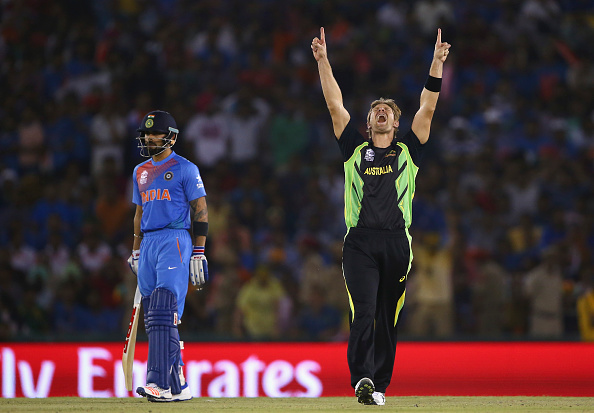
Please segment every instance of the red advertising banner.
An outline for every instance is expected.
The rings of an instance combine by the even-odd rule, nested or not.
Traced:
[[[387,395],[462,395],[493,396],[508,395],[541,396],[594,396],[594,344],[578,343],[426,343],[404,342],[398,345],[395,371]],[[185,376],[195,397],[313,397],[353,395],[346,359],[346,343],[187,343],[183,353]],[[1,396],[5,398],[74,396],[85,397],[130,397],[135,395],[125,390],[121,363],[122,343],[56,343],[22,344],[0,345]],[[147,353],[147,343],[137,343],[134,365],[134,387],[144,384]]]

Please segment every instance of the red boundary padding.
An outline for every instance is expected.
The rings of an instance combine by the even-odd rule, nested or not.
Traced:
[[[579,343],[523,342],[451,343],[403,342],[398,345],[394,375],[387,396],[429,395],[454,396],[594,396],[594,344]],[[350,377],[346,363],[346,343],[191,343],[187,342],[183,351],[186,377],[195,397],[296,397],[351,396]],[[122,343],[13,343],[0,346],[1,397],[46,397],[69,396],[92,397],[128,397],[134,394],[126,392],[121,367]],[[138,343],[136,348],[134,386],[144,384],[147,343]]]

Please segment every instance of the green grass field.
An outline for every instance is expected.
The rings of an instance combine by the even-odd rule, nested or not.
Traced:
[[[358,412],[367,412],[375,410],[402,412],[562,412],[570,411],[577,412],[594,412],[594,398],[562,397],[388,397],[385,406],[365,406],[358,404],[355,398],[334,397],[313,399],[295,398],[196,398],[188,402],[168,403],[150,403],[144,399],[85,399],[81,398],[13,399],[0,399],[0,412],[73,412],[140,413],[171,412],[283,412],[287,411]]]

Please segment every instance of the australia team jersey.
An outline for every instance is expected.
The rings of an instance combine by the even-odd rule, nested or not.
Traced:
[[[190,209],[189,202],[206,195],[203,183],[197,166],[173,152],[161,162],[154,162],[152,158],[136,166],[133,175],[133,203],[143,207],[141,229],[143,233],[165,228],[178,229],[190,229],[191,225],[190,218]]]
[[[338,141],[343,156],[345,176],[345,220],[348,230],[352,227],[394,231],[400,229],[408,229],[412,220],[412,204],[415,188],[415,180],[418,168],[415,164],[421,156],[423,146],[412,130],[400,138],[395,139],[388,148],[376,148],[371,141],[365,139],[349,122]]]

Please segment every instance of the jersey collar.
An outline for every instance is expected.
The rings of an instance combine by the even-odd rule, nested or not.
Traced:
[[[151,162],[154,166],[158,166],[163,164],[170,160],[175,154],[176,153],[172,150],[171,154],[162,160],[158,162],[155,162],[151,157]]]

